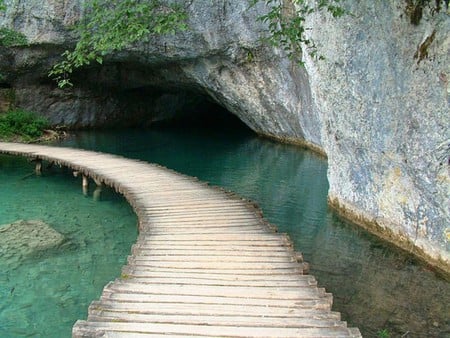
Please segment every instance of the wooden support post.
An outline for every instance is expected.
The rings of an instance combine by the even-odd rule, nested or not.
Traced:
[[[33,161],[35,161],[35,172],[37,175],[41,175],[42,173],[42,160],[38,158],[37,158]]]
[[[89,185],[89,180],[87,176],[83,175],[82,178],[82,186],[87,188]]]
[[[97,201],[101,198],[100,197],[102,189],[102,182],[94,178],[94,182],[95,182],[97,186],[93,193],[93,198],[96,202]]]
[[[89,184],[89,180],[87,176],[83,175],[82,176],[82,187],[83,193],[86,197],[88,194]]]
[[[294,256],[297,261],[297,262],[302,263],[304,262],[303,254],[299,252],[295,252],[294,255]]]

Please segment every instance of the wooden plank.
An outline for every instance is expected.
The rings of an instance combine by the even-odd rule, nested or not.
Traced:
[[[340,320],[340,313],[312,308],[301,308],[277,306],[277,307],[262,305],[250,305],[220,304],[184,303],[169,303],[147,302],[125,302],[103,299],[104,300],[91,302],[89,309],[102,310],[106,310],[120,312],[158,314],[189,315],[226,315],[245,316],[251,314],[269,318],[274,317],[299,318],[325,318],[335,320]]]
[[[265,327],[251,326],[247,327],[237,326],[220,326],[198,325],[168,324],[144,323],[104,322],[88,322],[80,321],[75,324],[76,328],[81,329],[82,327],[93,328],[104,332],[115,331],[133,333],[183,334],[188,335],[226,337],[297,337],[319,337],[323,338],[332,337],[342,337],[349,336],[349,330],[345,327],[311,328],[293,328]],[[75,330],[74,338],[77,334]]]
[[[199,227],[192,228],[186,227],[181,227],[173,226],[175,227],[152,228],[146,231],[146,235],[161,235],[169,233],[191,235],[202,235],[213,234],[217,235],[225,233],[242,234],[263,234],[268,231],[263,229],[245,227],[241,228],[232,229],[224,227],[215,227],[213,226],[197,228]]]
[[[156,268],[184,269],[201,270],[236,270],[257,270],[267,273],[267,274],[275,272],[273,271],[305,268],[301,264],[296,262],[290,263],[265,263],[261,262],[257,263],[235,262],[201,262],[167,261],[159,260],[161,261],[150,261],[142,260],[142,261],[130,258],[128,264],[137,268],[145,268],[149,269]]]
[[[186,241],[190,242],[207,241],[223,241],[232,243],[235,242],[274,242],[279,243],[285,240],[280,236],[276,234],[270,234],[266,233],[260,234],[240,234],[226,233],[220,234],[221,233],[217,234],[153,234],[147,237],[152,241]]]
[[[164,215],[147,214],[149,220],[153,223],[161,221],[162,222],[169,222],[173,223],[195,221],[202,221],[225,222],[233,221],[235,222],[239,221],[242,225],[246,225],[247,222],[255,224],[260,224],[260,220],[256,216],[252,215],[239,214],[229,213],[208,213],[208,212],[201,214],[202,213],[194,214],[177,214],[173,215],[169,212]]]
[[[229,211],[252,212],[257,212],[257,209],[252,209],[244,202],[239,201],[235,203],[230,202],[225,204],[223,203],[217,203],[197,204],[198,203],[193,204],[189,201],[183,201],[183,204],[178,204],[168,205],[163,203],[159,206],[151,204],[152,205],[143,209],[152,213],[156,213],[160,212],[164,213],[169,211],[173,212],[184,213],[198,210],[207,211]]]
[[[228,246],[237,250],[250,247],[268,250],[274,247],[289,246],[281,241],[234,241]],[[188,240],[174,240],[173,243],[174,246],[179,247],[185,246],[186,247],[215,247],[220,246],[228,242],[224,240],[199,240],[195,242]],[[168,243],[167,240],[154,240],[150,238],[139,238],[137,243],[144,247],[150,248],[158,246],[163,247]]]
[[[181,279],[186,278],[190,280],[218,280],[231,282],[235,281],[244,283],[253,281],[260,282],[283,281],[290,282],[292,281],[307,282],[311,285],[315,285],[318,283],[312,275],[303,275],[289,270],[284,274],[269,274],[265,275],[261,274],[257,274],[252,271],[239,274],[229,273],[229,270],[223,270],[228,272],[226,273],[217,270],[211,271],[186,270],[152,269],[139,269],[133,266],[124,266],[122,270],[122,274],[124,278],[131,277],[162,278],[176,278]]]
[[[184,212],[174,211],[168,210],[164,212],[158,212],[152,211],[148,214],[154,219],[167,218],[176,219],[197,218],[206,217],[210,218],[213,217],[228,219],[230,216],[236,219],[249,220],[253,220],[258,219],[257,215],[253,215],[253,214],[247,211],[227,210],[206,210],[196,209],[188,212],[182,211]]]
[[[151,248],[144,248],[138,245],[132,245],[132,253],[136,255],[149,256],[183,256],[187,254],[189,255],[202,257],[205,256],[211,257],[216,256],[224,256],[231,257],[235,256],[246,257],[279,257],[292,258],[294,253],[286,250],[272,251],[261,250],[255,251],[242,251],[238,252],[227,247],[223,249],[216,248],[212,249],[193,247],[184,247],[180,249],[161,248],[157,247]]]
[[[145,195],[140,193],[131,193],[130,196],[136,201],[141,201],[145,202],[145,206],[142,210],[151,211],[155,209],[168,208],[180,208],[178,209],[201,207],[205,208],[209,207],[214,208],[226,205],[230,207],[245,207],[248,202],[239,200],[223,201],[218,201],[217,199],[211,200],[207,200],[202,203],[200,203],[194,200],[184,200],[182,205],[179,204],[179,200],[170,201],[149,200],[154,196],[150,194]]]
[[[153,262],[157,261],[166,262],[194,262],[198,263],[198,262],[233,263],[239,262],[240,263],[272,263],[297,262],[293,256],[286,256],[282,257],[278,256],[262,256],[262,257],[258,255],[248,256],[239,255],[231,256],[222,255],[222,256],[217,255],[213,256],[206,255],[202,256],[198,255],[192,255],[191,256],[189,252],[185,252],[184,255],[148,255],[134,254],[132,257],[133,260],[138,261],[142,261]]]
[[[151,218],[151,216],[147,216],[141,222],[150,228],[155,228],[167,226],[175,226],[177,225],[185,227],[189,226],[194,227],[220,226],[236,226],[240,227],[248,225],[258,226],[265,226],[269,230],[266,224],[259,221],[251,221],[242,222],[242,220],[235,220],[231,219],[223,220],[216,220],[212,219],[208,220],[204,219],[200,220],[199,219],[187,220],[182,221],[178,220],[175,222],[172,220],[156,220]]]
[[[148,271],[155,272],[169,272],[194,273],[200,275],[210,274],[213,273],[233,275],[265,276],[276,276],[297,275],[303,273],[304,268],[300,263],[298,264],[299,268],[298,269],[288,268],[287,269],[281,268],[274,268],[269,270],[251,269],[222,269],[218,268],[214,269],[203,269],[174,267],[170,267],[164,266],[165,267],[149,266],[138,266],[134,265],[129,267],[137,271],[144,272]]]
[[[332,301],[330,297],[325,297],[313,299],[284,299],[282,302],[278,299],[251,298],[231,297],[196,296],[188,295],[171,295],[161,294],[157,295],[153,294],[138,294],[126,292],[121,292],[110,290],[105,288],[100,298],[101,301],[108,300],[118,302],[164,303],[179,304],[210,304],[247,306],[248,305],[265,306],[269,308],[274,307],[287,307],[299,309],[308,309],[331,310]]]
[[[181,243],[173,244],[165,242],[155,242],[149,245],[149,242],[141,238],[139,238],[137,243],[133,246],[142,250],[169,250],[175,253],[185,250],[187,252],[191,252],[195,251],[199,253],[203,251],[207,255],[226,251],[241,252],[247,255],[251,255],[256,252],[259,255],[270,252],[277,253],[294,252],[291,247],[281,246],[270,247],[269,249],[264,246],[244,246],[231,243],[230,244],[224,243],[218,243],[215,245],[208,245],[208,243],[196,243],[196,245],[189,243]]]
[[[169,284],[165,285],[153,285],[149,286],[142,283],[125,282],[121,280],[116,281],[107,285],[105,289],[115,292],[141,294],[165,295],[196,296],[235,298],[241,298],[289,300],[316,299],[329,296],[323,289],[315,287],[305,287],[301,288],[289,287],[253,287],[231,286],[218,286],[198,285],[194,286],[186,285]]]
[[[149,285],[153,284],[160,285],[172,284],[173,285],[188,285],[225,286],[223,285],[249,287],[247,286],[266,287],[273,287],[277,288],[284,287],[306,287],[317,286],[317,283],[311,282],[308,280],[274,280],[244,281],[239,279],[235,280],[203,278],[188,278],[179,276],[171,277],[164,276],[164,277],[149,276],[136,274],[123,274],[121,278],[122,280]]]
[[[309,318],[299,317],[266,317],[257,315],[250,312],[243,316],[227,315],[205,315],[195,314],[191,315],[187,314],[180,315],[174,314],[152,314],[136,312],[131,313],[105,310],[99,310],[91,308],[88,318],[89,321],[95,321],[99,322],[104,321],[142,323],[156,324],[154,323],[167,324],[206,325],[211,326],[224,326],[253,327],[251,326],[278,328],[320,328],[335,327],[343,324],[341,322],[331,319],[324,316],[317,318],[311,315]]]

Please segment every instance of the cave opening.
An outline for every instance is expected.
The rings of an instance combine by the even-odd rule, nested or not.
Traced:
[[[252,132],[250,128],[234,114],[212,98],[206,93],[201,92],[197,89],[192,89],[185,86],[168,88],[148,86],[122,91],[118,94],[119,101],[121,106],[121,111],[128,113],[123,116],[128,122],[130,127],[159,128],[175,128],[208,129],[226,128],[228,130],[245,130]]]
[[[80,72],[74,76],[75,86],[92,98],[92,103],[102,106],[99,110],[102,117],[100,123],[103,127],[154,128],[180,127],[199,128],[222,128],[244,130],[253,133],[252,129],[233,112],[233,108],[227,107],[227,100],[217,93],[212,93],[197,82],[185,76],[179,64],[173,63],[167,63],[146,65],[134,60],[134,62],[115,62]],[[105,102],[115,102],[105,109]]]

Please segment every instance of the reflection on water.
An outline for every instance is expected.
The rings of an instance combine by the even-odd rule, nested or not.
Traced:
[[[304,252],[305,259],[311,263],[311,273],[317,277],[320,284],[334,294],[334,309],[341,312],[350,325],[359,327],[365,337],[378,337],[377,332],[387,328],[392,337],[450,337],[450,285],[417,263],[410,257],[380,241],[363,230],[341,221],[327,209],[326,199],[328,187],[326,176],[326,161],[308,152],[292,146],[284,145],[258,138],[247,131],[232,125],[223,125],[221,130],[210,130],[206,128],[170,128],[148,131],[83,132],[66,141],[63,145],[104,151],[158,163],[181,172],[226,188],[255,201],[261,206],[266,217],[283,232],[288,232],[295,244],[296,250]]]
[[[58,242],[47,249],[33,250],[29,241],[16,238],[8,244],[15,247],[6,253],[0,247],[0,338],[25,337],[70,337],[73,324],[78,319],[86,318],[88,306],[93,299],[98,298],[105,284],[120,274],[121,267],[125,262],[131,246],[136,240],[136,218],[130,206],[118,195],[107,189],[103,193],[100,201],[93,201],[92,192],[85,198],[81,192],[81,182],[60,168],[45,170],[41,178],[33,174],[34,167],[23,158],[0,155],[0,236],[5,235],[5,225],[21,219],[30,220],[39,219],[47,224],[40,236],[39,240],[48,240],[49,229],[64,236],[64,242]],[[14,257],[10,255],[11,251],[15,253]]]

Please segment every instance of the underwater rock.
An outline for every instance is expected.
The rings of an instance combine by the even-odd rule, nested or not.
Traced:
[[[0,226],[0,257],[4,260],[19,261],[33,256],[47,250],[56,248],[65,242],[65,237],[50,226],[42,221],[38,220],[19,220],[9,224]]]

